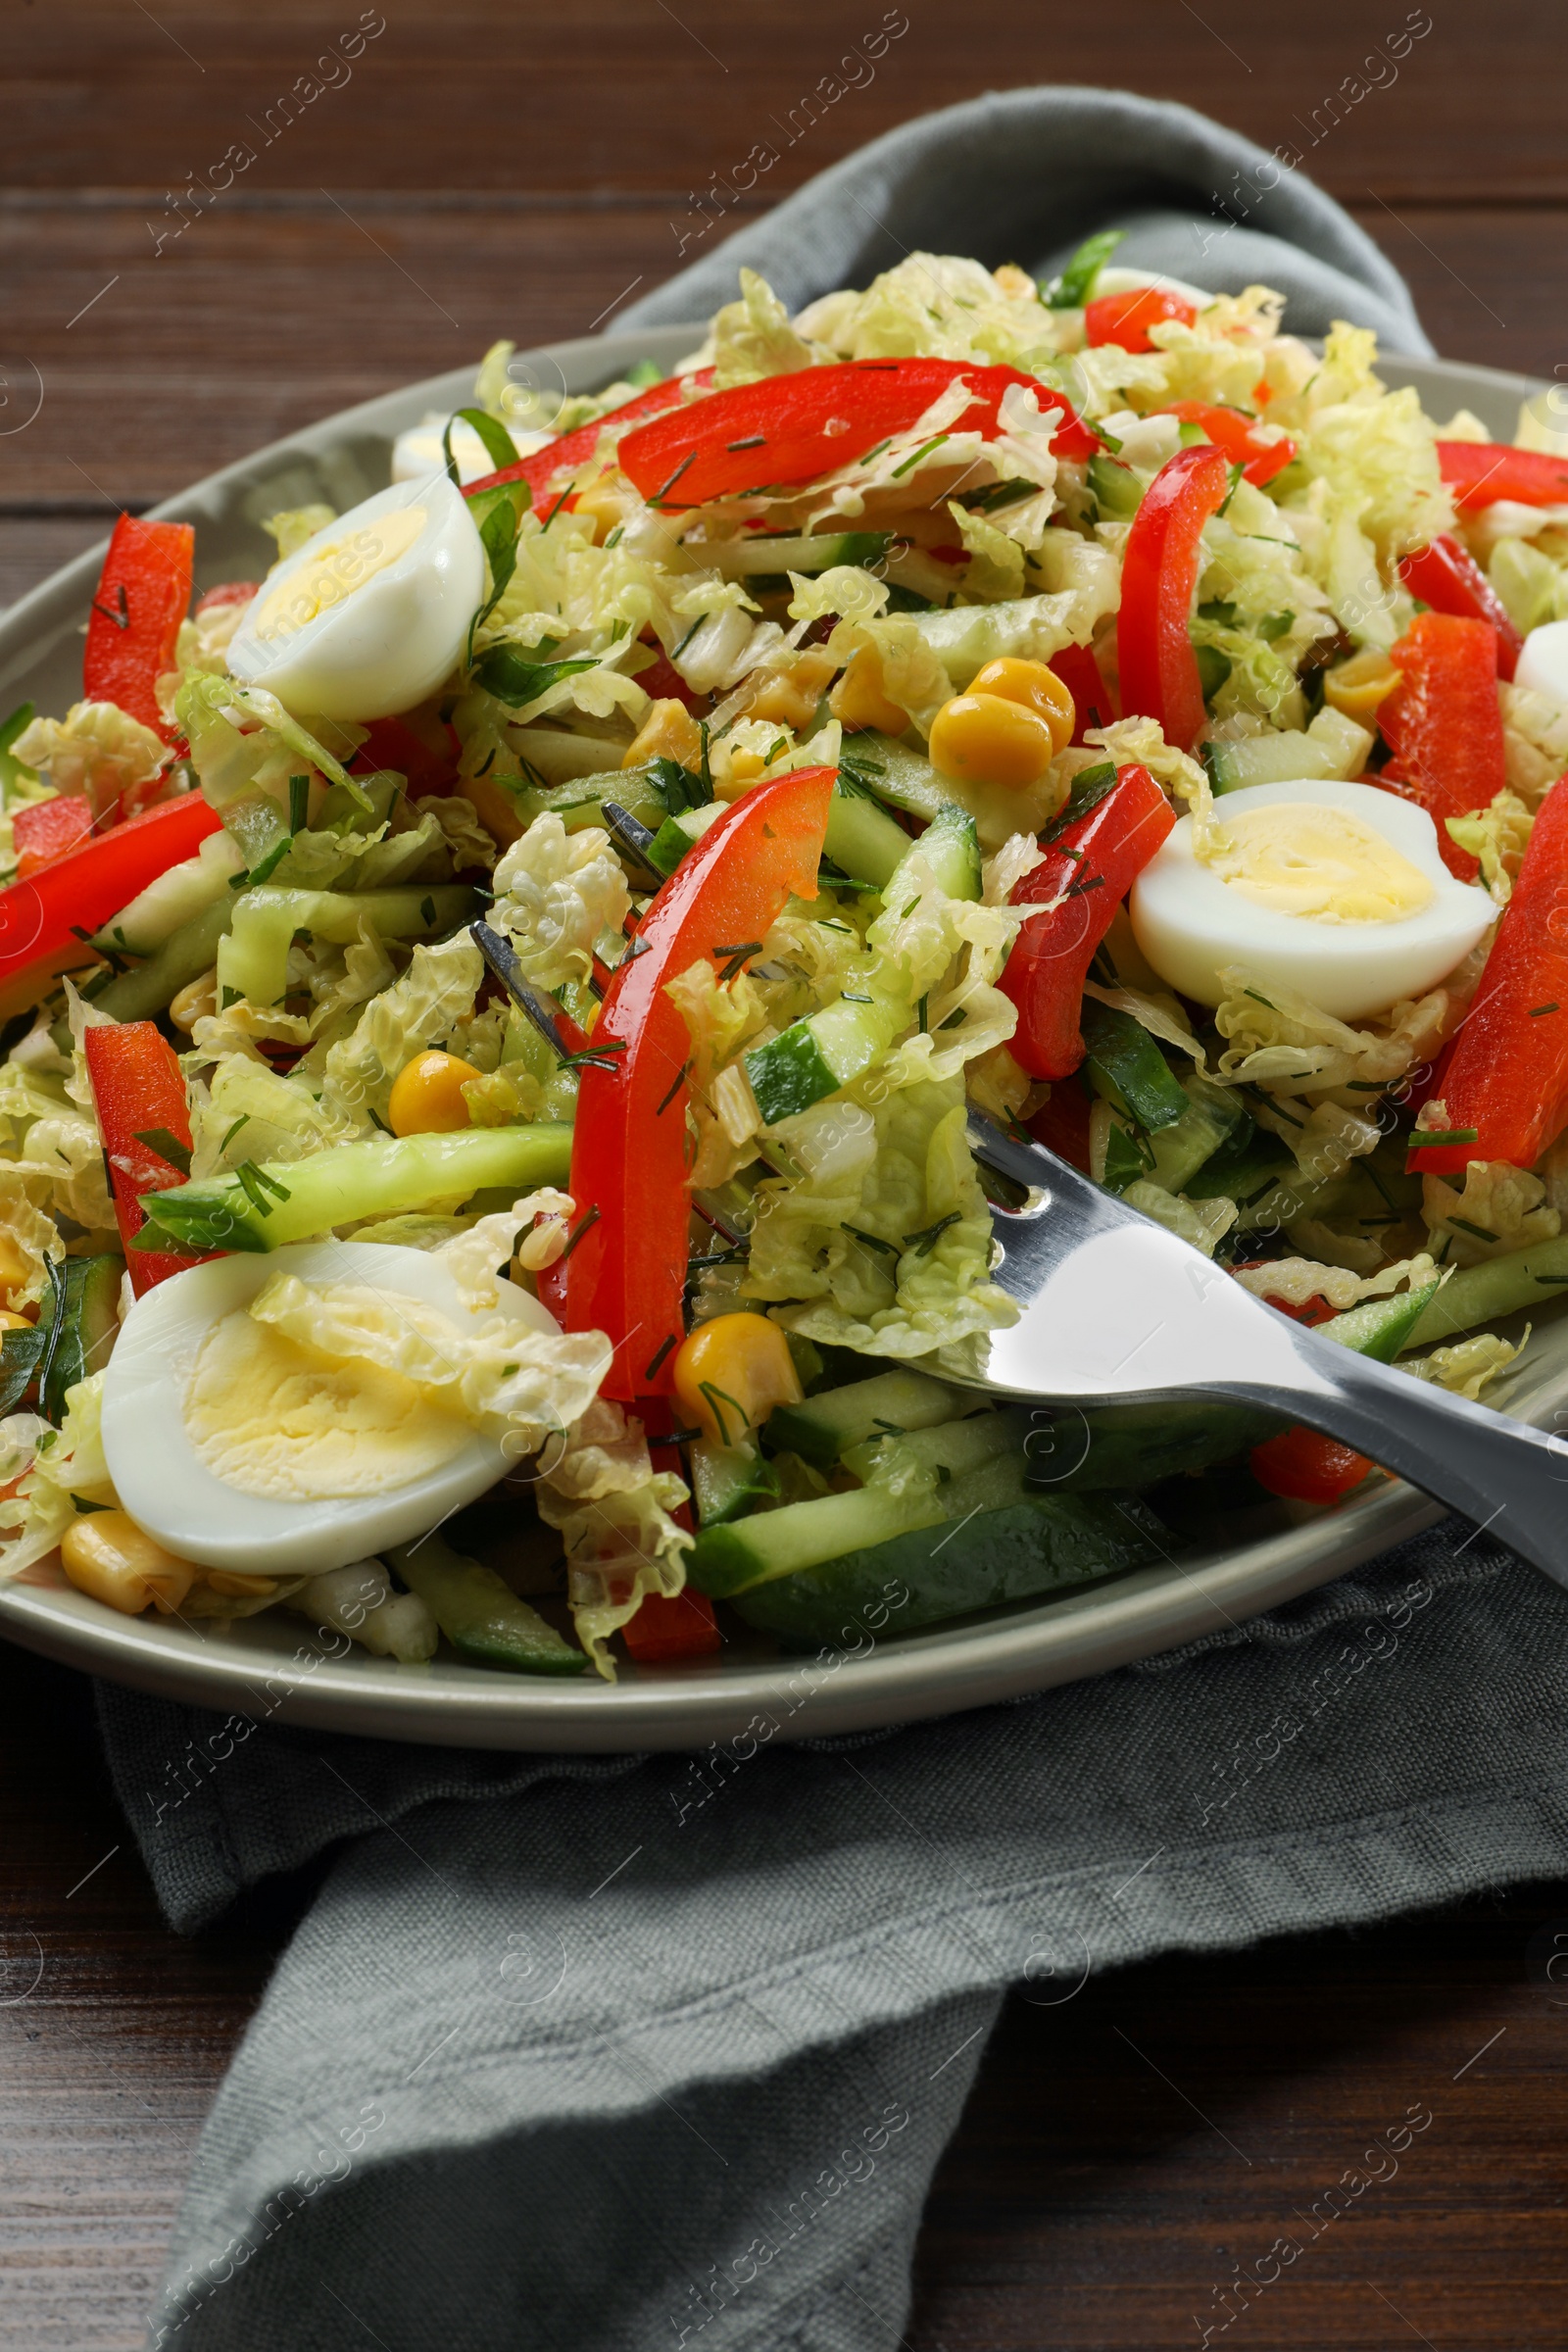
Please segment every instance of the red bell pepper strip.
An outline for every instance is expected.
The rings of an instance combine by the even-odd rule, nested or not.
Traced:
[[[711,385],[713,371],[711,368],[696,371],[690,378],[669,378],[640,393],[622,406],[572,430],[535,453],[464,486],[463,496],[471,500],[480,493],[511,482],[527,482],[535,509],[548,514],[555,499],[546,502],[545,495],[561,472],[585,465],[596,453],[600,435],[607,427],[687,407],[681,389],[684,381],[705,389]]]
[[[710,698],[693,690],[661,651],[657,660],[648,667],[636,673],[636,681],[646,694],[657,700],[677,700],[690,711],[706,711],[710,706]]]
[[[1070,645],[1052,658],[1048,665],[1072,695],[1075,710],[1075,722],[1071,743],[1082,746],[1089,726],[1103,727],[1111,722],[1115,715],[1110,695],[1092,651],[1086,646]]]
[[[45,993],[55,974],[84,961],[79,933],[96,929],[130,903],[159,874],[193,854],[221,821],[201,795],[193,793],[157,806],[101,832],[32,875],[0,892],[0,1018],[25,1007]]]
[[[1437,446],[1441,474],[1461,510],[1474,510],[1500,499],[1535,506],[1568,504],[1568,459],[1545,453],[1522,450],[1499,444],[1439,441]]]
[[[1107,795],[1047,846],[1045,859],[1012,888],[1011,905],[1061,903],[1024,922],[999,984],[1018,1008],[1019,1021],[1008,1051],[1031,1077],[1054,1080],[1070,1075],[1082,1062],[1085,1050],[1079,1027],[1083,984],[1095,953],[1132,882],[1171,831],[1176,819],[1163,792],[1146,768],[1134,764],[1121,769]]]
[[[1209,444],[1180,449],[1154,476],[1134,516],[1125,548],[1117,638],[1123,714],[1152,717],[1159,723],[1167,742],[1187,753],[1193,749],[1204,725],[1204,703],[1197,660],[1190,634],[1193,600],[1201,564],[1201,534],[1206,521],[1227,499],[1231,471],[1222,450]]]
[[[1030,1133],[1055,1154],[1087,1175],[1091,1171],[1091,1129],[1092,1099],[1081,1081],[1075,1079],[1053,1084],[1050,1100],[1023,1122]]]
[[[367,774],[391,769],[404,775],[409,799],[449,794],[457,781],[456,736],[442,752],[428,745],[403,718],[393,716],[368,722],[368,737],[351,763],[351,772]]]
[[[1529,1169],[1568,1121],[1568,777],[1553,785],[1537,813],[1532,835],[1475,1001],[1455,1039],[1441,1090],[1447,1133],[1474,1140],[1425,1147],[1412,1135],[1408,1166],[1425,1172],[1457,1173],[1471,1160],[1503,1161]]]
[[[1412,595],[1440,613],[1487,621],[1496,632],[1496,670],[1499,677],[1512,681],[1523,641],[1500,598],[1479,566],[1454,535],[1446,533],[1398,562],[1399,576]]]
[[[637,949],[615,970],[591,1039],[592,1051],[607,1056],[582,1070],[572,1152],[571,1188],[580,1212],[567,1264],[565,1322],[570,1331],[606,1331],[616,1345],[605,1395],[621,1400],[672,1393],[672,1357],[682,1339],[690,1207],[685,1109],[691,1046],[685,1021],[665,992],[666,983],[701,958],[722,961],[750,941],[760,941],[792,894],[812,899],[836,770],[820,767],[791,772],[754,787],[713,824],[663,886],[640,925]]]
[[[112,702],[171,742],[176,738],[159,711],[155,691],[157,677],[172,668],[178,630],[191,602],[195,532],[190,524],[153,521],[122,514],[114,529],[89,614],[83,663],[83,691],[87,700]]]
[[[1265,1302],[1294,1321],[1314,1327],[1332,1319],[1338,1311],[1322,1294],[1315,1294],[1298,1304],[1264,1292]],[[1267,1260],[1250,1260],[1235,1263],[1232,1272],[1257,1269],[1273,1261]]]
[[[1405,634],[1389,651],[1401,681],[1379,706],[1378,723],[1394,755],[1377,779],[1427,809],[1436,824],[1440,851],[1448,869],[1461,881],[1475,880],[1479,860],[1450,840],[1444,820],[1487,807],[1506,783],[1503,732],[1496,688],[1497,662],[1496,635],[1490,622],[1435,612],[1418,614]]]
[[[1251,419],[1236,410],[1196,400],[1183,400],[1155,412],[1198,425],[1232,464],[1241,464],[1245,480],[1261,487],[1287,467],[1297,455],[1297,444],[1288,438],[1267,442],[1254,436]]]
[[[1098,297],[1086,306],[1084,319],[1086,341],[1092,348],[1114,343],[1130,353],[1147,353],[1154,349],[1149,338],[1149,328],[1174,318],[1191,327],[1198,316],[1198,307],[1180,296],[1159,287],[1145,287]]]
[[[194,611],[196,616],[226,606],[249,603],[259,592],[260,584],[253,581],[236,581],[218,584],[203,592],[197,600]]]
[[[78,847],[92,835],[94,824],[92,804],[84,795],[65,795],[50,801],[22,805],[13,817],[13,845],[17,852],[17,880],[26,882],[40,870]]]
[[[639,1664],[662,1664],[717,1651],[723,1644],[710,1598],[690,1586],[673,1598],[655,1593],[645,1597],[636,1615],[621,1629],[628,1654]],[[685,1475],[679,1448],[666,1441],[672,1424],[669,1402],[662,1396],[638,1398],[635,1409],[649,1436],[651,1457],[655,1471]],[[688,1533],[695,1532],[690,1503],[682,1503],[671,1514]]]
[[[639,1664],[664,1664],[720,1650],[723,1639],[716,1622],[712,1600],[692,1587],[672,1598],[653,1593],[645,1597],[636,1615],[622,1628],[627,1653]]]
[[[154,1023],[140,1022],[91,1027],[84,1033],[84,1052],[113,1186],[117,1218],[134,1294],[138,1298],[156,1284],[215,1254],[138,1250],[132,1246],[146,1219],[140,1200],[144,1194],[177,1187],[187,1179],[191,1130],[185,1089],[175,1055]],[[158,1142],[171,1141],[187,1158],[185,1169],[164,1155]]]
[[[680,510],[763,487],[799,485],[865,457],[911,427],[956,377],[963,377],[976,397],[951,430],[995,432],[1003,395],[1014,384],[1036,393],[1043,413],[1064,400],[1040,380],[1005,366],[982,367],[942,359],[906,359],[821,366],[714,393],[697,412],[684,410],[640,426],[619,444],[618,464],[646,500]],[[1056,455],[1088,458],[1100,442],[1076,416],[1067,416],[1052,442]]]
[[[1294,1426],[1253,1448],[1249,1459],[1253,1477],[1270,1493],[1281,1497],[1322,1504],[1335,1503],[1360,1484],[1373,1467],[1371,1460],[1341,1442],[1301,1426]]]

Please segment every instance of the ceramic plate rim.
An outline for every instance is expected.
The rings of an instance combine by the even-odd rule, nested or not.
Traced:
[[[996,1702],[1133,1662],[1245,1620],[1320,1586],[1444,1516],[1442,1508],[1404,1485],[1390,1482],[1331,1515],[1306,1515],[1260,1538],[1031,1603],[879,1642],[868,1628],[869,1655],[831,1653],[622,1671],[622,1681],[531,1682],[441,1660],[426,1668],[400,1667],[360,1650],[342,1659],[297,1616],[280,1627],[277,1613],[220,1628],[114,1616],[64,1583],[19,1582],[0,1589],[0,1634],[45,1656],[145,1692],[221,1713],[365,1737],[522,1751],[608,1752],[703,1746],[712,1741],[839,1735]],[[472,369],[464,368],[355,406],[254,453],[149,511],[155,515],[198,523],[198,585],[228,576],[214,545],[256,521],[280,475],[336,472],[351,486],[364,454],[435,409],[468,397]],[[55,669],[68,681],[78,618],[102,563],[100,542],[0,616],[0,692],[14,687]],[[560,375],[564,390],[589,389],[643,355],[670,367],[702,338],[691,325],[563,341],[517,354],[517,364]],[[1382,375],[1477,409],[1499,437],[1512,438],[1515,403],[1543,389],[1542,380],[1478,366],[1387,357]],[[1563,1378],[1530,1400],[1527,1417],[1543,1418],[1568,1381],[1568,1349]]]

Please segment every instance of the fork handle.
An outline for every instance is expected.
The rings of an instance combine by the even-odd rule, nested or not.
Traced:
[[[1213,1384],[1224,1394],[1328,1433],[1482,1525],[1560,1585],[1568,1586],[1568,1440],[1535,1429],[1328,1342],[1304,1328],[1296,1335],[1306,1378],[1299,1389],[1242,1383]]]

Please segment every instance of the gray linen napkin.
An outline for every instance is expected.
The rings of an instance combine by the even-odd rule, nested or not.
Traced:
[[[1072,2000],[1091,1967],[1356,1920],[1568,1868],[1568,1594],[1455,1520],[1318,1594],[1160,1660],[1010,1704],[873,1737],[776,1746],[765,1730],[699,1758],[512,1759],[268,1731],[237,1744],[226,1721],[103,1688],[99,1709],[121,1797],[172,1921],[195,1928],[255,1879],[338,1845],[322,1888],[282,1959],[204,2130],[151,2340],[199,2352],[337,2352],[362,2340],[397,2352],[891,2352],[906,2328],[908,2258],[924,2194],[1008,1984],[1073,2028]],[[190,1794],[171,1808],[169,1764]]]
[[[1315,1597],[1144,1666],[1005,1706],[890,1733],[785,1747],[767,1730],[700,1757],[513,1758],[254,1729],[105,1687],[98,1707],[118,1789],[171,1921],[194,1932],[256,1882],[324,1856],[326,1878],[271,1983],[204,2131],[153,2327],[156,2345],[302,2352],[378,2340],[386,2352],[512,2352],[591,2345],[594,2352],[889,2352],[906,2325],[909,2253],[923,2197],[1007,1984],[1072,2024],[1071,2000],[1092,1966],[1361,1919],[1568,1867],[1568,1792],[1559,1729],[1568,1708],[1568,1596],[1454,1520]],[[1397,349],[1428,350],[1401,281],[1335,204],[1242,140],[1183,109],[1094,91],[1023,91],[929,117],[837,167],[640,307],[640,318],[695,318],[731,294],[743,259],[798,303],[921,246],[1050,265],[1096,225],[1134,225],[1128,257],[1220,288],[1261,277],[1291,293],[1291,324],[1312,333],[1338,316],[1372,324]]]
[[[1276,156],[1184,106],[1124,93],[1066,86],[994,93],[901,125],[816,176],[771,211],[689,261],[686,270],[617,316],[617,328],[700,320],[736,295],[736,272],[743,264],[760,271],[793,310],[833,287],[860,286],[915,250],[974,256],[993,268],[1011,260],[1043,277],[1056,270],[1086,234],[1115,226],[1128,232],[1115,260],[1232,294],[1260,281],[1286,294],[1292,331],[1321,336],[1337,318],[1375,329],[1385,348],[1416,357],[1432,354],[1404,281],[1369,236],[1326,194]],[[672,230],[683,259],[707,244],[735,190],[715,172],[710,187]],[[793,116],[762,122],[747,162],[751,186],[766,192],[765,172],[792,144]]]

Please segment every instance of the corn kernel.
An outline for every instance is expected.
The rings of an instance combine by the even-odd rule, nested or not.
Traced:
[[[972,692],[950,699],[938,712],[931,729],[929,757],[940,772],[956,782],[979,782],[1020,789],[1035,785],[1048,771],[1056,753],[1054,736],[1047,720],[1023,705],[987,692]]]
[[[586,490],[576,494],[573,511],[575,514],[591,523],[596,543],[602,545],[615,527],[624,523],[629,515],[641,503],[639,496],[629,484],[612,474],[606,474]]]
[[[880,657],[871,646],[858,649],[829,697],[830,710],[849,729],[872,729],[894,736],[902,736],[909,725],[908,713],[886,696]]]
[[[442,1051],[428,1051],[416,1056],[400,1072],[391,1090],[387,1117],[396,1136],[456,1131],[471,1124],[462,1087],[481,1074],[471,1063]]]
[[[214,1016],[218,1007],[218,986],[216,966],[210,968],[176,992],[170,1004],[170,1016],[174,1025],[190,1034],[199,1018]]]
[[[784,1331],[761,1314],[738,1312],[718,1316],[698,1326],[683,1343],[673,1362],[674,1389],[685,1413],[714,1444],[733,1446],[760,1427],[775,1405],[800,1402],[803,1393]]]
[[[155,1603],[165,1614],[179,1608],[200,1572],[193,1564],[166,1551],[122,1510],[105,1509],[81,1515],[68,1528],[61,1542],[62,1566],[75,1588],[124,1614],[139,1614]]]
[[[1039,301],[1040,291],[1035,280],[1016,264],[1004,264],[998,267],[992,273],[999,291],[1006,298]]]
[[[740,748],[731,752],[724,765],[724,781],[731,785],[745,785],[754,782],[765,772],[766,763],[761,755],[754,750]]]
[[[1375,715],[1381,704],[1399,682],[1401,673],[1392,664],[1384,649],[1368,646],[1324,673],[1324,697],[1331,707],[1362,725],[1375,725]]]
[[[1033,710],[1049,724],[1056,753],[1070,744],[1077,716],[1073,698],[1069,690],[1046,663],[1015,658],[1001,658],[986,664],[969,683],[968,693],[990,693]]]
[[[703,747],[697,723],[683,703],[674,698],[655,700],[640,731],[622,759],[622,769],[634,767],[660,757],[668,757],[688,767],[697,768]]]
[[[0,1293],[8,1296],[13,1290],[25,1286],[29,1268],[28,1257],[18,1238],[9,1232],[0,1229]]]
[[[831,657],[818,650],[801,654],[785,667],[767,672],[748,708],[747,715],[760,720],[785,724],[796,731],[807,726],[814,716],[818,704],[833,678],[837,665]]]
[[[0,1330],[30,1330],[34,1327],[30,1319],[23,1313],[8,1308],[0,1310]]]

